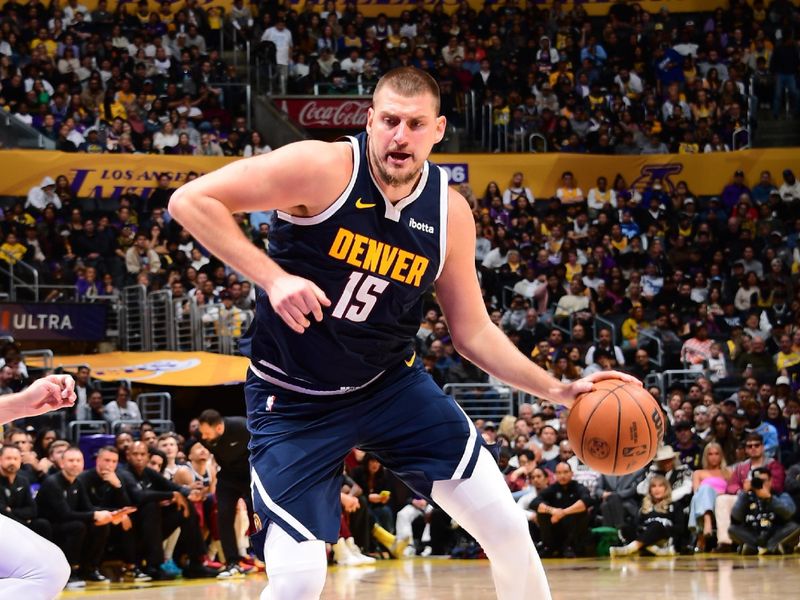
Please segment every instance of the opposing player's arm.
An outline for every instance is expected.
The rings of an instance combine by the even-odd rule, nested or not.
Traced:
[[[312,313],[317,320],[322,320],[322,307],[330,304],[324,293],[313,282],[289,275],[246,238],[232,217],[232,213],[271,210],[279,210],[305,216],[313,216],[325,210],[346,187],[352,172],[352,150],[350,145],[308,141],[291,144],[264,155],[237,161],[188,183],[177,190],[170,200],[169,211],[199,242],[217,257],[266,290],[273,306],[289,327],[301,334],[310,323],[305,316]]]
[[[476,233],[473,217],[465,198],[451,189],[448,217],[447,248],[444,267],[436,285],[437,299],[445,314],[455,348],[462,355],[484,370],[510,385],[539,397],[570,406],[577,395],[591,390],[593,382],[603,378],[616,377],[636,381],[630,376],[615,372],[599,372],[588,378],[569,384],[565,384],[557,380],[526,357],[516,348],[503,331],[491,322],[483,302],[475,268],[474,252]]]

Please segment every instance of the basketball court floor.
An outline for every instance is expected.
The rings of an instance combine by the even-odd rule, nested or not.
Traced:
[[[798,597],[800,586],[800,554],[786,557],[764,557],[712,556],[661,558],[544,560],[554,600],[616,600],[624,598],[655,598],[689,600],[787,600]],[[403,561],[381,561],[375,566],[330,568],[322,600],[490,600],[495,598],[487,561],[417,558]],[[148,584],[122,587],[118,583],[104,588],[91,587],[81,592],[65,592],[59,597],[66,600],[83,598],[115,600],[139,599],[156,600],[258,600],[266,578],[262,574],[235,581],[191,581],[174,584]]]

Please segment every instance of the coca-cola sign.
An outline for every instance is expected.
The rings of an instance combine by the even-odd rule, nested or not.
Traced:
[[[309,128],[344,129],[356,130],[365,128],[368,110],[372,100],[335,97],[315,98],[284,98],[275,100],[276,106],[301,126]]]

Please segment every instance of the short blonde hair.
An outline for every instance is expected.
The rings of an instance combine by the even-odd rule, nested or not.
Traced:
[[[423,70],[413,67],[400,67],[391,70],[381,77],[377,84],[373,93],[373,99],[383,87],[388,86],[393,90],[402,96],[407,97],[416,96],[427,93],[433,96],[435,104],[435,111],[438,117],[440,107],[440,92],[438,84],[432,76]]]

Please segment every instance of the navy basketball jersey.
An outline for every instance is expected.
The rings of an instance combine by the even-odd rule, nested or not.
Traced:
[[[264,379],[292,390],[320,395],[340,394],[365,386],[387,369],[412,358],[413,338],[418,330],[422,315],[422,295],[440,274],[445,253],[448,203],[447,176],[440,168],[426,161],[418,184],[410,195],[394,205],[386,199],[373,179],[368,163],[366,132],[342,142],[352,144],[354,167],[350,181],[341,196],[322,213],[309,217],[300,217],[277,211],[270,233],[269,256],[288,272],[310,280],[320,287],[331,301],[331,307],[323,308],[324,318],[319,323],[310,315],[311,326],[302,334],[294,333],[275,312],[263,290],[257,289],[256,318],[241,343],[242,352],[250,357],[253,371]]]

